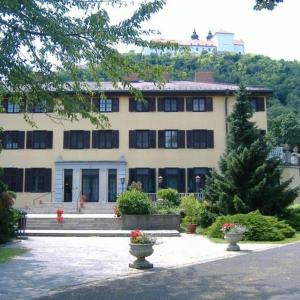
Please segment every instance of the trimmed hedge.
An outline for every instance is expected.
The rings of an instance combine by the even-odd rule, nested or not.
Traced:
[[[117,199],[117,206],[122,214],[135,214],[139,215],[144,214],[150,214],[152,205],[151,201],[146,194],[137,190],[133,189],[134,190],[126,191],[124,192],[119,195]]]
[[[222,216],[217,217],[215,222],[207,229],[206,234],[211,237],[218,238],[223,238],[223,234],[221,230],[221,226],[225,223],[238,223],[243,225],[247,227],[248,231],[244,235],[244,240],[251,241],[280,241],[294,236],[295,230],[289,225],[284,221],[279,221],[276,217],[266,216],[262,215],[259,211],[255,211],[247,214],[238,214],[234,215]]]

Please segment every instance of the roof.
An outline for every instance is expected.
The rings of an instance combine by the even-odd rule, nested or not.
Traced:
[[[240,39],[241,40],[234,40],[234,44],[237,45],[244,45],[244,41]]]
[[[143,92],[158,92],[162,93],[167,92],[206,92],[225,93],[227,92],[232,93],[237,91],[239,87],[238,85],[227,84],[213,83],[207,83],[191,81],[171,81],[166,83],[163,87],[159,87],[152,82],[138,81],[140,82],[131,82],[131,85],[135,88]],[[116,92],[129,93],[129,87],[124,87],[120,82],[115,86],[110,82],[102,82],[100,86],[95,82],[82,82],[83,89],[85,85],[85,87],[92,91],[97,92]],[[247,91],[251,92],[265,94],[272,94],[272,90],[267,88],[257,87],[247,87]]]

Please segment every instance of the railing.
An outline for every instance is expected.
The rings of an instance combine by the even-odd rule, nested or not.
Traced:
[[[299,166],[299,162],[300,154],[297,152],[293,152],[286,150],[282,147],[273,147],[269,156],[270,157],[276,157],[280,159],[282,163],[282,165],[291,166]]]
[[[203,191],[201,191],[197,193],[178,193],[178,195],[179,199],[184,196],[190,195],[190,194],[194,195],[197,200],[200,201],[204,200],[204,198]],[[157,199],[157,194],[155,193],[147,193],[148,197],[153,201],[156,201]]]
[[[51,194],[51,203],[52,201],[52,197],[53,191],[50,192],[44,193],[45,194],[41,195],[34,199],[32,201],[33,206],[37,205],[36,204],[36,200],[37,201],[39,200],[41,204],[41,199],[50,194]]]

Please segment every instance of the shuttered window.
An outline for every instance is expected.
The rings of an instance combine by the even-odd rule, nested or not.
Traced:
[[[204,168],[198,167],[200,168],[195,167],[197,168],[188,168],[187,172],[188,176],[188,193],[196,193],[200,192],[200,190],[204,188],[205,184],[205,179],[206,175],[208,175],[211,169],[209,168]],[[199,176],[199,180],[198,183],[196,177]]]
[[[92,132],[92,148],[101,149],[106,149],[119,148],[119,131],[115,130],[97,130]]]
[[[96,111],[105,113],[108,112],[118,112],[119,110],[119,98],[109,97],[105,99],[96,99],[93,101],[95,108],[96,106]]]
[[[183,130],[159,130],[158,133],[158,147],[161,148],[174,149],[181,148],[185,148],[185,131]]]
[[[152,148],[156,148],[156,131],[154,130],[133,130],[129,131],[129,148],[143,149]]]
[[[74,131],[64,131],[64,149],[89,149],[90,147],[90,131],[84,131],[76,130]]]
[[[25,192],[38,193],[42,193],[51,192],[51,168],[31,168],[29,169],[25,169]]]
[[[151,168],[133,168],[129,169],[129,186],[133,181],[135,182],[139,182],[142,184],[142,188],[143,192],[150,193],[155,193],[156,189],[156,170]]]
[[[188,130],[187,133],[187,146],[188,148],[201,149],[210,148],[214,148],[214,134],[213,130]]]
[[[186,100],[186,111],[196,112],[200,112],[213,111],[213,99],[210,97],[187,97]]]
[[[3,173],[1,177],[1,181],[8,186],[8,189],[15,192],[23,192],[23,178],[24,170],[19,168],[3,168]]]
[[[29,149],[51,149],[53,146],[53,132],[51,131],[28,131],[27,134],[26,148]]]
[[[132,112],[151,112],[156,111],[155,98],[144,98],[144,101],[140,101],[133,99],[135,98],[130,98],[129,101],[129,111]]]
[[[171,112],[185,111],[184,110],[184,99],[182,98],[175,97],[173,98],[162,98],[158,99],[158,111]]]
[[[265,111],[265,102],[264,97],[251,97],[250,99],[253,110],[255,112]]]
[[[24,145],[25,133],[24,131],[5,131],[1,133],[0,134],[0,138],[3,149],[24,149]]]
[[[33,113],[42,113],[51,112],[53,111],[53,107],[46,102],[48,101],[44,99],[42,100],[38,100],[34,105],[29,108],[29,111]]]
[[[172,188],[176,190],[180,193],[185,193],[186,189],[185,188],[185,169],[183,168],[160,168],[159,170],[159,174],[162,178],[161,187],[164,188]]]
[[[25,100],[21,102],[17,103],[13,102],[14,101],[9,101],[8,97],[3,100],[3,107],[6,113],[17,113],[24,112],[26,108],[26,102]]]

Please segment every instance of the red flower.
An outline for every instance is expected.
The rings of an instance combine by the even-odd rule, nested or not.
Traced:
[[[61,216],[57,216],[56,220],[57,218],[57,223],[62,223],[63,221],[63,217]]]
[[[131,231],[130,236],[131,238],[135,238],[141,235],[141,233],[139,229],[138,229]]]
[[[56,212],[58,216],[59,215],[61,215],[65,212],[63,210],[59,209],[58,208]]]

